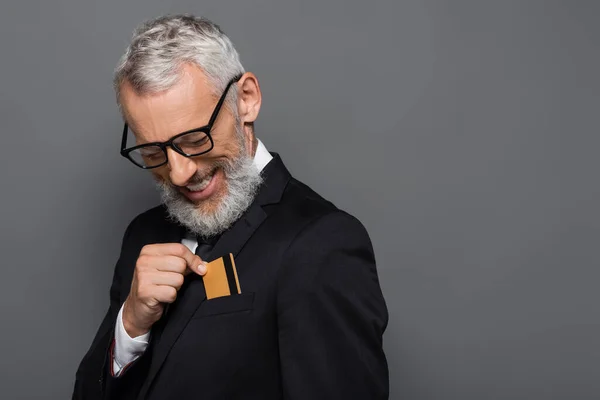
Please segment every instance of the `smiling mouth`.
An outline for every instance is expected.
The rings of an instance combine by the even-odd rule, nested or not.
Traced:
[[[215,173],[212,173],[212,174],[208,176],[200,182],[196,183],[195,184],[186,186],[186,190],[187,189],[191,192],[195,192],[204,190],[210,183]]]
[[[184,188],[191,192],[198,192],[204,190],[208,186],[215,175],[218,169],[218,168],[215,167],[210,173],[205,176],[202,180],[186,186],[184,186]]]
[[[209,200],[219,190],[219,186],[224,178],[219,167],[215,167],[208,175],[204,175],[204,178],[200,181],[194,179],[194,183],[178,187],[179,192],[186,197],[189,202],[196,204]]]

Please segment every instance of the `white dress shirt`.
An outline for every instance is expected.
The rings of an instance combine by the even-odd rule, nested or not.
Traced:
[[[113,357],[113,370],[114,376],[118,376],[125,366],[136,360],[140,356],[141,356],[147,347],[149,342],[150,332],[134,338],[129,336],[124,327],[122,318],[123,310],[123,305],[118,314],[115,330],[115,343]],[[258,139],[258,144],[253,161],[253,165],[261,172],[267,164],[271,161],[272,157],[262,142]],[[182,244],[186,245],[194,253],[198,244],[195,238],[186,237],[182,239]]]

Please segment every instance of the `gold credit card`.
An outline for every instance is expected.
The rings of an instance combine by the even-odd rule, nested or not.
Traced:
[[[241,294],[240,286],[233,256],[234,255],[230,253],[207,264],[207,272],[203,277],[203,278],[207,299],[211,299],[219,297],[228,296],[234,294]]]

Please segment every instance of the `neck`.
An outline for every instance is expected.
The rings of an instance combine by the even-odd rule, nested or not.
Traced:
[[[258,140],[254,135],[252,139],[251,153],[252,157],[254,157],[256,153],[258,145]]]
[[[250,156],[253,157],[255,156],[258,145],[258,140],[254,133],[254,130],[252,126],[246,126],[245,129],[245,135],[246,145],[250,150]]]

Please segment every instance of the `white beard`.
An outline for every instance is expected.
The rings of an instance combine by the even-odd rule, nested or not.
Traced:
[[[187,228],[190,232],[203,237],[211,237],[221,234],[229,228],[239,219],[252,203],[263,180],[258,169],[254,166],[252,157],[248,155],[242,140],[241,156],[230,162],[218,162],[214,164],[224,172],[226,187],[226,192],[215,209],[209,212],[192,203],[175,187],[171,184],[166,182],[157,182],[156,184],[161,194],[162,201],[166,205],[170,218]],[[202,179],[194,179],[196,183]]]

